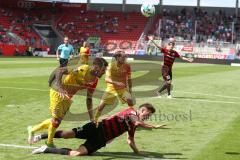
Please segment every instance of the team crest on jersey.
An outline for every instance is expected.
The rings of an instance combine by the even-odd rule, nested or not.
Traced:
[[[137,116],[137,112],[135,111],[134,111],[129,112],[133,115]]]

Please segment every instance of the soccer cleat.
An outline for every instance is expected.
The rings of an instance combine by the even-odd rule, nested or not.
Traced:
[[[42,135],[37,135],[33,137],[33,141],[31,142],[36,143],[42,139],[41,136]]]
[[[46,146],[50,148],[56,148],[56,146],[52,143],[48,144],[46,140],[45,142]]]
[[[168,95],[167,98],[172,99],[172,95]]]
[[[155,93],[157,94],[157,98],[162,98],[162,96],[160,92],[158,91]]]
[[[48,147],[48,146],[45,145],[41,147],[33,150],[32,153],[33,154],[37,154],[44,153]]]
[[[29,145],[32,145],[33,143],[34,133],[32,133],[32,126],[28,126],[27,130],[28,132],[28,141]]]

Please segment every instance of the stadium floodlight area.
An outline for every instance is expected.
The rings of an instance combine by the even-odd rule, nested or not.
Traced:
[[[163,0],[163,3],[161,4],[165,5],[178,6],[197,6],[197,0],[180,0],[182,1],[174,0]]]
[[[87,3],[87,0],[69,0],[70,3]]]
[[[180,0],[182,1],[176,0],[136,0],[126,0],[126,4],[137,4],[150,3],[156,5],[160,4],[164,5],[173,6],[197,6],[198,2],[198,1],[200,2],[200,6],[205,7],[218,7],[231,8],[235,8],[236,6],[236,2],[237,0]],[[86,3],[89,1],[87,0],[28,0],[31,1],[52,2],[75,3]],[[88,2],[92,3],[111,4],[123,4],[123,0],[113,0],[115,1],[109,0],[91,0]],[[237,6],[240,6],[240,4],[238,3],[239,5]]]
[[[161,2],[158,0],[148,0],[150,1],[144,0],[146,1],[140,0],[126,0],[126,4],[137,4],[150,3],[156,5],[157,5]]]
[[[200,6],[206,7],[210,6],[217,7],[232,8],[235,8],[236,4],[236,0],[200,0]]]

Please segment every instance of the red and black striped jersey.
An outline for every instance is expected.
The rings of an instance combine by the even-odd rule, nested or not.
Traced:
[[[136,128],[134,124],[134,118],[137,118],[138,120],[138,115],[136,110],[134,108],[130,107],[112,116],[106,118],[102,120],[102,122],[106,139],[108,141],[114,139],[114,138],[119,136],[125,132],[128,131],[129,135],[132,137],[134,137],[135,130]]]
[[[165,48],[162,48],[161,51],[164,55],[164,65],[168,66],[168,67],[172,68],[173,64],[175,60],[175,58],[179,58],[180,57],[179,53],[174,50],[169,50]]]

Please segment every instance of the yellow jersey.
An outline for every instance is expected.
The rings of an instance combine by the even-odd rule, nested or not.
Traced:
[[[77,71],[72,70],[63,80],[63,85],[64,89],[68,92],[69,96],[73,96],[78,90],[83,89],[95,89],[97,85],[98,81],[98,78],[95,76],[91,74],[91,69],[89,65],[83,65],[79,67],[78,66]]]
[[[106,76],[112,79],[112,81],[121,82],[125,84],[125,86],[128,86],[128,79],[132,78],[131,77],[131,69],[130,65],[126,63],[120,66],[119,65],[118,67],[116,62],[111,62],[113,63],[110,63],[108,68],[106,72]],[[108,83],[107,82],[107,87],[112,87],[116,89],[124,89],[113,85],[114,84]]]
[[[89,55],[90,53],[90,49],[87,47],[81,47],[80,50],[80,55]]]

